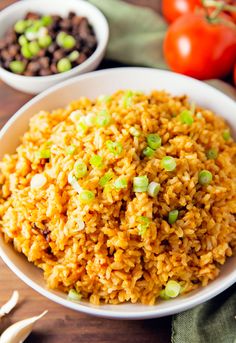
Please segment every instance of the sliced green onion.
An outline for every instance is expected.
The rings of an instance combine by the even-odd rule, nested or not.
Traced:
[[[52,42],[52,40],[51,36],[47,35],[43,36],[38,38],[38,43],[41,48],[46,48],[50,46]]]
[[[127,179],[123,177],[118,179],[113,183],[115,184],[113,184],[116,189],[120,189],[127,188]]]
[[[19,44],[22,46],[23,46],[28,44],[28,40],[26,39],[25,35],[21,35],[18,39]]]
[[[144,148],[143,153],[144,156],[148,157],[152,157],[154,155],[155,151],[156,150],[154,150],[148,146],[149,147]]]
[[[161,163],[161,167],[165,169],[167,171],[171,171],[175,170],[176,166],[176,162],[174,158],[170,156],[166,156],[162,158]]]
[[[187,110],[183,110],[185,111],[181,112],[180,117],[181,123],[184,124],[191,125],[194,121],[191,111]]]
[[[74,174],[77,179],[80,178],[81,178],[86,175],[87,171],[87,167],[85,163],[81,160],[78,160],[75,164],[73,170],[74,170]]]
[[[152,197],[156,197],[160,190],[160,183],[159,183],[152,181],[148,186],[147,190],[148,194]]]
[[[225,141],[227,141],[231,139],[231,135],[229,130],[225,130],[222,134],[223,137]]]
[[[27,45],[22,46],[21,49],[21,53],[23,56],[24,57],[27,59],[28,59],[32,58],[32,54],[30,50],[29,49],[28,43]]]
[[[123,149],[122,144],[118,142],[114,142],[110,140],[108,140],[107,142],[106,140],[106,145],[109,151],[115,155],[120,155],[122,153]]]
[[[181,289],[181,285],[177,282],[173,280],[169,280],[166,285],[165,289],[165,293],[167,297],[173,298],[177,297],[180,293]]]
[[[25,20],[21,20],[17,21],[14,27],[15,32],[20,33],[18,34],[24,33],[25,29],[26,31],[27,25],[27,21]]]
[[[218,156],[218,151],[216,149],[212,148],[213,149],[208,149],[210,150],[206,151],[206,155],[208,159],[216,159]]]
[[[138,218],[138,222],[141,223],[137,226],[139,235],[143,236],[146,232],[150,224],[151,220],[151,219],[145,216],[141,216]]]
[[[72,146],[67,147],[66,152],[67,155],[73,155],[74,154],[76,150],[76,146],[74,145],[70,145]]]
[[[170,224],[174,224],[178,218],[179,212],[178,210],[173,210],[169,212],[168,217],[168,223]]]
[[[165,289],[163,289],[161,290],[159,295],[161,299],[165,300],[169,300],[170,298],[170,297],[166,295]]]
[[[68,56],[69,60],[72,62],[76,61],[78,58],[80,54],[78,51],[75,50],[71,52]]]
[[[71,300],[76,301],[80,301],[82,297],[81,294],[78,293],[75,289],[71,289],[68,294],[68,299]]]
[[[51,157],[51,151],[48,149],[43,149],[45,150],[41,150],[36,153],[37,158],[42,159],[40,158],[44,158],[47,159]]]
[[[79,195],[80,193],[83,189],[82,188],[79,184],[76,178],[73,173],[73,171],[70,171],[69,175],[68,173],[68,182]]]
[[[39,45],[36,41],[33,41],[28,44],[28,48],[30,52],[32,55],[32,56],[36,56],[40,50],[40,46]]]
[[[148,177],[145,175],[143,176],[134,177],[133,182],[133,191],[136,192],[146,192],[148,188],[149,182]]]
[[[65,32],[61,31],[58,35],[57,33],[56,41],[59,46],[62,46],[63,44],[64,39],[67,35]]]
[[[212,180],[213,176],[212,178],[212,173],[209,171],[207,170],[203,170],[199,172],[198,177],[198,181],[201,185],[205,186],[210,184]]]
[[[101,177],[99,181],[99,185],[103,187],[112,179],[114,174],[112,172],[108,172],[106,173]]]
[[[129,131],[132,136],[136,137],[140,136],[140,131],[134,127],[130,127]]]
[[[9,66],[10,70],[14,73],[20,74],[24,72],[25,68],[25,63],[21,61],[18,61],[14,60],[16,61],[11,61],[9,64]]]
[[[67,58],[63,58],[59,60],[57,64],[57,69],[59,73],[61,73],[69,71],[72,67],[70,60]]]
[[[61,46],[65,49],[71,49],[75,47],[76,43],[76,42],[75,38],[71,35],[66,35],[63,39],[62,44]]]
[[[176,166],[176,163],[174,158],[170,156],[165,156],[161,161],[161,167],[165,169],[167,171],[171,171],[175,170]]]
[[[86,116],[81,116],[78,120],[77,128],[79,132],[80,131],[85,132],[88,128],[87,122],[86,120]]]
[[[103,110],[97,115],[96,120],[96,124],[101,127],[106,126],[111,122],[111,117],[109,113],[108,114],[107,110]]]
[[[160,136],[157,134],[149,134],[147,137],[147,142],[148,146],[154,150],[158,149],[161,145],[162,144],[162,140]]]
[[[82,190],[79,194],[79,199],[82,203],[87,204],[94,200],[95,196],[93,192],[88,190]]]
[[[105,95],[100,95],[97,100],[101,103],[107,103],[111,101],[111,96]]]
[[[98,155],[93,155],[90,159],[90,164],[95,167],[100,168],[103,166],[102,157]]]
[[[51,16],[47,15],[44,16],[40,19],[42,23],[43,26],[50,26],[48,25],[52,24],[53,20]]]
[[[122,102],[122,106],[125,108],[129,107],[132,103],[132,99],[134,95],[134,94],[131,90],[127,90],[129,91],[126,91],[123,97]]]

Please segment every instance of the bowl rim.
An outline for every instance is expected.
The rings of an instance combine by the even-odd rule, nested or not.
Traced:
[[[99,42],[97,39],[97,46],[94,52],[83,62],[79,65],[74,67],[70,70],[65,72],[44,76],[29,76],[18,74],[11,72],[4,68],[0,64],[0,73],[7,77],[15,78],[15,82],[19,82],[23,80],[27,82],[36,82],[45,81],[43,82],[52,81],[58,81],[66,77],[72,77],[81,72],[96,61],[102,53],[106,47],[108,43],[109,35],[109,26],[106,18],[102,12],[98,8],[92,4],[83,0],[76,0],[76,2],[79,6],[81,4],[98,15],[100,23],[97,27],[99,31],[102,27],[103,33],[102,38]],[[28,2],[33,3],[40,2],[40,0],[22,0],[9,5],[0,11],[0,22],[4,16],[5,17],[11,16],[11,11],[20,7],[25,8]],[[74,0],[65,0],[69,3],[70,2],[75,3]]]
[[[24,282],[39,293],[49,299],[68,308],[88,314],[105,318],[132,320],[141,319],[146,319],[162,317],[182,312],[200,304],[214,297],[229,287],[236,282],[236,269],[225,276],[223,282],[215,288],[208,287],[210,284],[204,288],[205,292],[203,294],[189,298],[183,303],[172,304],[172,308],[158,308],[157,304],[153,309],[147,312],[138,311],[136,312],[131,312],[125,308],[122,312],[112,312],[112,310],[107,310],[101,307],[103,306],[90,307],[82,302],[75,303],[57,295],[51,290],[45,289],[27,276],[12,262],[0,245],[0,256],[8,267]],[[19,117],[34,104],[58,90],[78,82],[98,76],[112,73],[113,77],[116,73],[133,71],[137,75],[139,71],[148,72],[154,71],[169,77],[173,76],[179,80],[188,79],[197,86],[199,86],[204,89],[211,89],[223,99],[228,102],[236,108],[236,104],[235,101],[217,89],[205,83],[187,76],[175,73],[169,71],[149,68],[135,67],[124,67],[120,68],[114,68],[96,71],[74,77],[50,88],[49,89],[34,97],[17,111],[8,121],[0,131],[0,140],[5,133],[18,117]],[[26,259],[25,263],[30,263]],[[114,307],[119,305],[110,305]]]

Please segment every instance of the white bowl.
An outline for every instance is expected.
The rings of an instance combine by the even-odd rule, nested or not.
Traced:
[[[211,109],[226,119],[231,126],[234,135],[236,136],[236,103],[221,92],[204,83],[185,76],[166,71],[143,68],[120,68],[116,69],[103,70],[76,77],[61,84],[39,95],[30,101],[19,110],[9,121],[2,130],[0,134],[0,160],[5,152],[12,153],[19,143],[19,138],[27,128],[30,117],[38,111],[43,109],[48,110],[63,106],[82,95],[92,98],[102,94],[110,94],[119,89],[130,89],[148,92],[154,89],[164,89],[174,94],[186,94],[194,101],[204,107]],[[195,306],[213,297],[224,290],[236,281],[236,256],[229,258],[221,270],[219,277],[207,286],[190,293],[169,301],[163,301],[153,306],[147,306],[139,304],[106,305],[94,306],[85,301],[77,302],[68,301],[65,294],[59,291],[53,291],[46,288],[41,271],[30,263],[24,257],[13,250],[12,246],[6,244],[0,235],[0,255],[11,270],[28,285],[43,295],[56,302],[75,310],[99,316],[120,319],[139,319],[159,317],[177,313]]]
[[[103,14],[94,6],[89,3],[82,0],[26,0],[17,2],[0,12],[0,39],[8,29],[18,20],[23,18],[27,12],[31,11],[38,12],[42,14],[57,14],[65,17],[70,11],[74,11],[76,14],[87,17],[94,29],[98,43],[96,50],[89,58],[80,65],[71,69],[70,71],[58,74],[47,76],[41,76],[33,77],[20,75],[12,73],[1,67],[0,68],[0,78],[9,85],[21,91],[33,94],[39,93],[40,92],[67,79],[83,73],[95,70],[101,61],[105,53],[109,35],[109,30],[107,22]]]

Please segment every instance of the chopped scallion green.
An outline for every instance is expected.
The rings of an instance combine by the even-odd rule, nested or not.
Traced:
[[[99,181],[99,185],[103,187],[113,178],[113,174],[112,172],[108,172],[106,173],[101,177]]]
[[[156,197],[160,190],[160,184],[156,182],[152,181],[154,182],[151,182],[148,186],[148,190],[147,188],[148,194],[152,197]]]
[[[74,168],[74,174],[77,179],[80,178],[81,178],[86,175],[87,171],[87,167],[85,163],[81,160],[79,160],[75,163]]]
[[[144,147],[143,154],[144,156],[148,157],[152,157],[154,155],[155,151],[156,150],[154,150],[148,146],[145,148]]]
[[[173,298],[177,297],[180,293],[181,289],[181,285],[177,282],[173,280],[169,280],[166,285],[165,290],[165,295],[171,298]]]
[[[223,137],[225,141],[227,141],[231,139],[231,135],[229,130],[225,130],[222,134]]]
[[[122,153],[123,149],[122,144],[118,142],[114,142],[110,140],[108,140],[107,142],[106,140],[106,145],[109,151],[115,155],[120,155]]]
[[[82,295],[78,293],[75,289],[71,289],[68,294],[68,299],[71,300],[76,301],[80,301],[82,296],[80,296]]]
[[[120,189],[127,188],[127,179],[123,177],[118,179],[113,183],[115,184],[113,184],[116,189]]]
[[[100,168],[104,165],[103,164],[102,157],[98,155],[93,155],[90,159],[90,164],[95,167]]]
[[[203,186],[209,185],[211,183],[213,176],[212,178],[212,173],[210,171],[206,170],[203,170],[199,172],[198,178],[198,182]]]
[[[174,158],[170,156],[166,156],[162,158],[161,163],[161,167],[165,169],[167,171],[171,171],[175,170],[176,166],[176,162]]]
[[[181,112],[180,117],[181,123],[184,124],[191,125],[194,121],[194,119],[192,115],[191,111],[187,110],[185,110]]]
[[[96,120],[96,124],[100,127],[107,126],[111,121],[111,117],[109,113],[108,114],[107,110],[103,110],[97,115]]]
[[[208,159],[216,159],[218,156],[218,151],[216,149],[212,148],[213,149],[208,149],[210,150],[206,151],[206,155]]]
[[[143,176],[134,177],[133,182],[133,191],[136,192],[146,192],[148,188],[149,181],[147,176],[145,175]]]
[[[95,196],[93,192],[88,190],[82,190],[79,194],[79,199],[82,203],[87,204],[94,200]]]
[[[173,210],[169,212],[168,217],[168,223],[170,224],[174,224],[178,218],[179,212],[178,210]]]
[[[67,147],[66,152],[67,155],[73,155],[74,154],[76,150],[76,146],[75,145],[71,145]]]
[[[154,150],[158,149],[161,145],[162,144],[162,140],[160,136],[157,134],[149,134],[147,137],[147,142],[148,146]]]

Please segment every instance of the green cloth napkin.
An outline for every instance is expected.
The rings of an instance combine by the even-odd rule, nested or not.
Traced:
[[[167,26],[163,18],[148,8],[133,6],[118,0],[88,0],[93,4],[99,8],[104,14],[108,20],[110,31],[110,38],[106,54],[106,58],[131,65],[163,68],[167,68],[162,53],[162,45]],[[172,343],[236,343],[236,284],[222,294],[207,302],[192,309],[174,316],[172,322]],[[223,91],[232,97],[236,99],[236,93],[234,88],[220,80],[209,80],[208,83]]]

